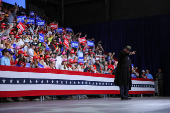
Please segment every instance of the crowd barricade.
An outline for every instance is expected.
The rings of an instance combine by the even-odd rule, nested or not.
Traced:
[[[0,66],[0,97],[14,97],[29,96],[33,96],[54,95],[71,95],[92,94],[120,94],[119,87],[114,85],[114,80],[115,76],[113,75],[105,74],[101,74],[84,72],[70,71],[53,69],[31,68],[18,67],[10,66]],[[132,78],[132,88],[129,93],[130,94],[153,94],[155,93],[154,82],[155,81],[147,79],[139,78]]]

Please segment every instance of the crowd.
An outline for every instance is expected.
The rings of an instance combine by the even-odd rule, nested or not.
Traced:
[[[25,13],[23,8],[16,5],[11,8],[5,8],[2,6],[0,6],[0,61],[0,65],[13,66],[29,68],[43,68],[64,70],[85,72],[105,74],[110,74],[114,75],[115,74],[118,63],[114,56],[116,52],[105,54],[101,41],[95,43],[95,38],[89,39],[86,34],[84,37],[81,32],[76,34],[74,32],[71,28],[65,28],[59,27],[57,22],[53,22],[48,20],[46,16],[41,17],[37,15],[32,11],[28,14]],[[141,75],[139,77],[139,72],[137,68],[133,67],[132,70],[132,77],[137,78],[143,78],[154,79],[150,73],[149,75],[149,70],[146,70],[146,75],[143,70]]]

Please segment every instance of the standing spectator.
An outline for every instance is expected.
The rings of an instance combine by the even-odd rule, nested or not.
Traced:
[[[102,74],[102,69],[99,63],[99,59],[100,60],[97,56],[96,59],[94,66],[93,64],[93,67],[96,73],[98,73]]]
[[[149,72],[149,70],[146,70],[146,78],[149,79],[153,79],[153,77]]]
[[[10,51],[9,50],[5,48],[5,49],[2,50],[2,54],[3,56],[0,61],[0,65],[3,65],[10,66],[10,59],[8,57]]]
[[[11,23],[12,23],[16,14],[17,10],[17,5],[15,5],[14,8],[14,10],[12,14],[10,9],[9,11],[8,9],[8,16],[9,14],[8,22]]]
[[[158,94],[159,96],[163,96],[163,84],[164,80],[163,82],[164,77],[161,69],[160,70],[159,68],[158,73],[157,72],[155,76],[156,80],[157,82],[158,80]]]
[[[67,63],[66,64],[67,60],[68,59],[63,59],[62,64],[60,67],[60,70],[68,70]]]
[[[32,46],[28,49],[27,54],[29,55],[28,60],[32,59],[34,55],[34,51],[36,44],[35,43],[31,43],[30,46]]]
[[[112,66],[112,62],[111,58],[108,62],[108,69],[110,69],[111,73],[113,72],[114,68],[113,64]]]

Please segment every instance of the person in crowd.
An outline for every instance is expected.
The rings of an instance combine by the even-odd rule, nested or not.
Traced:
[[[97,58],[94,60],[96,60],[94,65],[93,66],[93,67],[95,71],[95,73],[99,73],[102,74],[102,69],[99,63],[99,59],[100,61],[99,57],[95,57]]]
[[[142,70],[142,72],[140,78],[146,78],[146,75],[145,70]]]
[[[67,59],[63,59],[62,64],[60,67],[60,70],[68,70],[67,61]]]
[[[38,67],[40,68],[44,68],[45,66],[44,58],[40,56],[39,59]]]
[[[38,66],[39,61],[39,57],[38,56],[34,56],[33,59],[34,62],[33,63],[32,68],[39,68],[39,64]]]
[[[50,58],[50,66],[48,66],[52,69],[56,69],[55,65],[56,59],[52,58],[51,60]]]
[[[111,58],[108,62],[108,69],[110,69],[111,73],[113,72],[114,68],[113,64],[112,66],[112,62]]]
[[[84,67],[82,62],[80,62],[78,66],[78,71],[83,72],[84,72]]]
[[[132,71],[131,76],[133,78],[139,78],[139,75],[136,71],[134,67],[132,67]]]
[[[50,55],[46,55],[45,58],[45,63],[44,61],[45,67],[49,67],[49,64],[51,56]]]
[[[36,45],[37,44],[32,42],[30,45],[30,47],[27,52],[28,56],[29,54],[28,60],[32,59],[34,55],[34,50],[36,46]]]
[[[153,76],[150,74],[148,68],[146,71],[146,78],[149,79],[153,79]]]
[[[158,80],[158,94],[159,96],[163,96],[163,90],[164,78],[161,68],[160,70],[159,68],[158,73],[156,73],[155,77],[157,82]]]
[[[24,58],[24,54],[26,54],[21,50],[19,50],[18,53],[18,58],[16,59],[17,63],[18,66],[21,67],[25,67],[26,65],[26,60],[28,60]]]
[[[2,50],[2,54],[3,56],[0,61],[0,65],[4,65],[8,66],[12,65],[10,63],[10,59],[8,58],[10,50],[9,52],[9,50],[5,48],[5,49]]]
[[[68,58],[69,59],[73,59],[74,61],[75,55],[74,56],[75,53],[73,48],[70,52],[70,54]]]

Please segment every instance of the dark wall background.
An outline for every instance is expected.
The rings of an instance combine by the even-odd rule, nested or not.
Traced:
[[[60,26],[67,27],[72,27],[75,33],[80,32],[84,34],[88,34],[88,38],[92,38],[94,37],[97,41],[101,40],[104,48],[107,52],[114,52],[118,53],[124,46],[128,44],[132,46],[133,50],[137,51],[136,55],[132,57],[132,61],[140,70],[145,69],[150,69],[153,77],[159,68],[162,68],[165,76],[165,94],[170,96],[170,76],[169,71],[170,65],[169,55],[170,29],[170,10],[169,3],[170,5],[170,0],[38,0],[26,0],[28,10],[33,10],[40,15],[45,13],[53,20],[58,21]],[[65,3],[62,8],[62,1]]]

